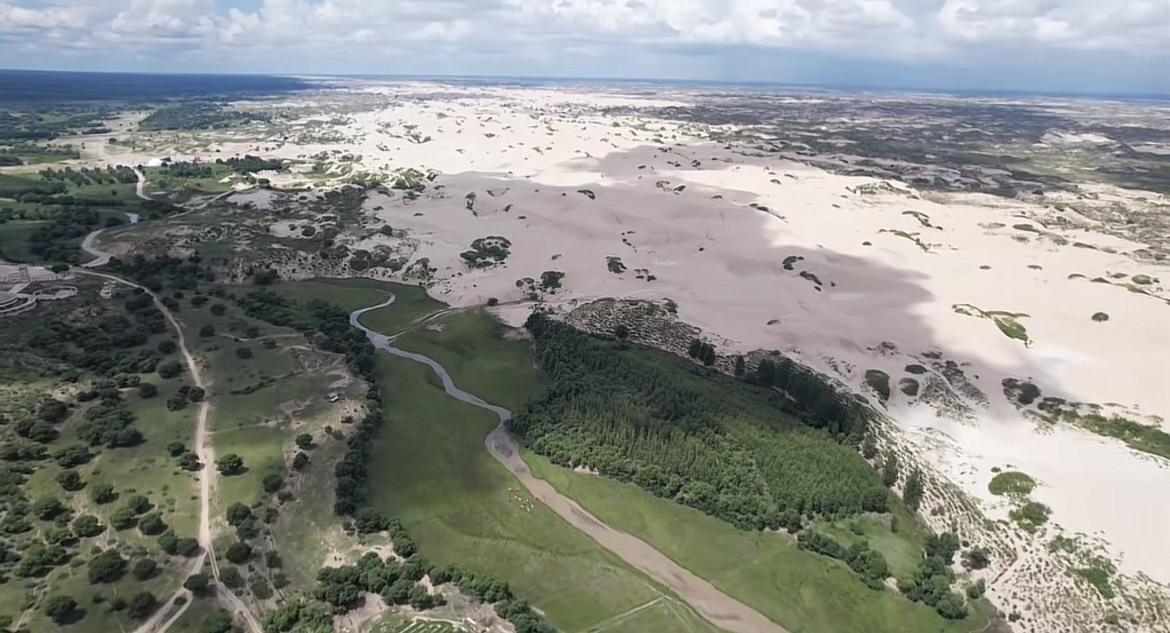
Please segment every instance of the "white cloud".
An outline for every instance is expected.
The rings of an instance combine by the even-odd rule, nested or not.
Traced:
[[[1170,0],[261,0],[250,9],[232,8],[229,0],[0,0],[0,58],[8,51],[33,49],[50,56],[55,49],[86,48],[111,60],[126,52],[159,63],[181,56],[192,64],[201,59],[223,71],[236,62],[250,65],[240,70],[301,70],[292,64],[310,64],[315,72],[371,72],[397,60],[439,56],[455,68],[481,69],[489,59],[498,74],[506,74],[527,63],[548,69],[553,62],[572,68],[583,56],[598,60],[642,62],[657,60],[676,65],[694,49],[715,57],[722,51],[753,49],[758,58],[805,52],[915,64],[937,62],[971,65],[987,60],[1012,61],[1023,55],[1057,58],[1067,51],[1092,55],[1145,55],[1145,63],[1170,62]],[[593,74],[613,74],[599,66]]]

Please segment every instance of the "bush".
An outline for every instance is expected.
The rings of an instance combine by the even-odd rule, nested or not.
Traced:
[[[227,548],[224,555],[227,560],[235,564],[240,564],[246,562],[252,555],[252,548],[246,543],[240,542],[236,542]]]
[[[295,441],[296,446],[304,450],[308,450],[314,447],[312,434],[303,433],[296,436]]]
[[[275,493],[284,485],[284,477],[277,474],[267,474],[262,481],[262,485],[265,492],[270,493]]]
[[[147,580],[156,575],[158,569],[158,565],[153,559],[145,558],[141,558],[134,562],[131,568],[131,573],[137,580]]]
[[[183,587],[195,594],[199,595],[206,591],[210,584],[210,577],[206,574],[201,572],[189,576],[184,582]]]
[[[45,614],[50,620],[59,625],[67,623],[73,615],[77,605],[76,601],[72,598],[67,596],[55,595],[47,599],[43,609]]]
[[[177,345],[175,341],[170,339],[167,339],[159,342],[158,347],[159,352],[163,354],[171,354],[177,352]]]
[[[489,307],[493,307],[497,305],[498,305],[499,301],[496,297],[491,297],[487,299],[486,305]]]
[[[1107,313],[1103,312],[1097,312],[1092,315],[1091,319],[1096,322],[1103,322],[1108,321],[1110,317]]]
[[[105,531],[105,527],[96,516],[87,514],[77,517],[72,524],[73,533],[80,538],[89,538],[100,534]]]
[[[213,304],[210,309],[211,314],[215,316],[223,316],[226,312],[226,306],[222,304]]]
[[[199,333],[199,337],[206,338],[214,336],[216,334],[216,330],[214,326],[210,324],[205,324],[200,328]]]
[[[235,349],[235,356],[240,359],[244,359],[244,360],[253,358],[253,353],[251,349],[246,347],[240,347]]]
[[[145,619],[155,611],[158,607],[158,601],[154,594],[148,591],[144,591],[136,594],[129,600],[127,610],[128,615],[132,618],[138,620]]]
[[[147,382],[139,383],[138,389],[138,393],[141,398],[146,399],[152,398],[158,396],[158,388],[155,384]]]
[[[245,471],[245,466],[242,458],[235,454],[228,454],[221,457],[216,461],[217,469],[219,473],[225,476],[231,476],[241,474]]]
[[[90,584],[109,583],[115,582],[123,576],[126,570],[127,562],[119,553],[113,550],[105,550],[90,559],[87,565],[87,576]]]
[[[111,484],[106,482],[98,482],[89,487],[89,498],[95,503],[100,505],[110,503],[116,500],[118,496]]]

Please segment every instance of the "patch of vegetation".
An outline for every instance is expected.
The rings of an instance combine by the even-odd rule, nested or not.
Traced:
[[[1031,477],[1024,473],[1017,471],[1003,471],[998,473],[994,476],[989,484],[989,490],[992,494],[1000,496],[1008,495],[1011,496],[1025,496],[1031,493],[1035,486],[1035,482]]]
[[[930,253],[931,251],[931,245],[924,242],[919,238],[919,233],[908,233],[908,232],[896,229],[881,229],[878,233],[889,233],[894,235],[911,241],[920,248],[923,252]]]
[[[868,369],[865,373],[866,384],[875,391],[883,402],[889,399],[891,392],[889,375],[881,370],[873,369]]]
[[[790,255],[785,257],[782,263],[782,267],[787,271],[791,271],[794,270],[794,264],[800,261],[803,261],[803,256]]]
[[[904,370],[908,373],[916,375],[922,375],[927,373],[927,369],[923,366],[919,364],[910,364],[905,366]]]
[[[541,289],[548,292],[555,292],[555,290],[561,288],[561,280],[565,277],[565,273],[557,271],[546,271],[541,273],[540,284]]]
[[[617,274],[621,274],[626,271],[626,267],[620,257],[609,256],[606,258],[607,268],[611,273]]]
[[[1104,599],[1112,599],[1116,597],[1117,593],[1112,581],[1116,573],[1116,568],[1110,561],[1099,557],[1091,557],[1088,566],[1073,569],[1074,574],[1089,583]]]
[[[154,111],[139,123],[139,129],[146,131],[173,130],[195,130],[224,129],[238,126],[251,122],[266,122],[271,119],[265,114],[240,110],[233,110],[220,104],[201,102],[190,102],[174,106],[161,108]]]
[[[505,261],[510,254],[511,242],[504,237],[496,236],[489,236],[476,239],[471,245],[471,249],[463,252],[459,255],[470,268],[488,268]]]
[[[1027,347],[1032,341],[1028,336],[1026,328],[1019,323],[1018,319],[1030,316],[1024,313],[1015,313],[1003,311],[985,311],[969,304],[956,304],[951,307],[956,313],[968,316],[973,316],[991,320],[998,328],[1004,334],[1009,338],[1022,341]]]
[[[1103,312],[1097,312],[1092,315],[1091,319],[1095,322],[1104,322],[1108,321],[1110,317],[1107,313]]]
[[[1009,516],[1014,521],[1022,528],[1030,532],[1034,531],[1048,522],[1050,514],[1050,509],[1044,504],[1034,501],[1027,501],[1020,506],[1010,511]]]
[[[918,394],[920,389],[920,385],[918,381],[912,378],[904,377],[899,380],[899,390],[908,397],[916,397]]]

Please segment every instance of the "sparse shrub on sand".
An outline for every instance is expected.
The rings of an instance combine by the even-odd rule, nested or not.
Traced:
[[[558,271],[545,271],[541,273],[541,287],[543,290],[552,292],[561,287],[561,281],[564,277],[565,273]]]
[[[1108,321],[1110,317],[1107,313],[1103,312],[1096,312],[1091,317],[1093,321],[1098,322],[1103,322]]]
[[[506,260],[510,253],[511,242],[502,236],[488,236],[474,240],[469,250],[462,252],[460,256],[470,268],[488,268]]]
[[[785,270],[790,271],[794,270],[793,265],[797,262],[805,259],[801,256],[790,255],[784,258],[782,265]]]
[[[610,272],[616,274],[621,274],[625,272],[626,268],[620,257],[610,256],[606,258],[607,262],[607,267]]]
[[[591,200],[595,200],[596,196],[592,190],[586,189],[580,189],[576,192],[583,194]]]
[[[988,486],[990,492],[995,495],[1000,496],[1025,495],[1030,494],[1036,485],[1035,481],[1028,475],[1022,472],[1016,471],[1002,471],[994,476]]]
[[[927,369],[923,366],[919,364],[910,364],[905,366],[904,370],[908,373],[916,375],[922,375],[927,373]]]
[[[870,369],[865,372],[866,384],[877,393],[883,402],[889,399],[891,392],[889,377],[887,373],[877,369]]]
[[[1047,523],[1050,515],[1050,508],[1042,503],[1033,501],[1029,501],[1008,513],[1010,518],[1027,531],[1032,532]]]
[[[1033,383],[1009,377],[1002,380],[1001,384],[1004,390],[1004,394],[1007,399],[1021,406],[1028,406],[1037,400],[1041,395],[1041,390]]]

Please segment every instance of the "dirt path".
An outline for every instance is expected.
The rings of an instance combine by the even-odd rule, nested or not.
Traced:
[[[200,519],[198,540],[202,548],[201,554],[191,561],[184,577],[200,572],[205,563],[209,561],[218,588],[223,588],[214,550],[210,508],[213,491],[213,483],[216,476],[214,450],[209,439],[208,421],[211,408],[209,399],[205,398],[199,403],[194,442],[195,453],[203,467],[199,474]],[[197,363],[186,342],[181,324],[155,293],[137,284],[114,275],[89,271],[78,271],[84,274],[103,278],[140,289],[150,295],[178,336],[178,346],[195,386],[206,389],[206,383]],[[186,611],[194,601],[194,597],[186,588],[180,587],[164,604],[174,605],[175,600],[181,597],[185,598],[184,604],[172,612],[162,607],[137,628],[133,633],[165,633]],[[249,607],[231,591],[221,589],[215,593],[217,598],[226,603],[238,618],[243,619],[251,633],[262,633],[263,629]],[[88,236],[86,242],[92,246],[92,241]],[[171,616],[163,621],[169,612]]]
[[[391,305],[395,299],[393,295],[385,302],[355,311],[349,316],[351,325],[361,330],[375,347],[396,356],[424,364],[431,368],[441,380],[447,394],[463,402],[495,413],[501,422],[486,438],[485,445],[490,454],[520,481],[530,493],[572,526],[587,535],[605,548],[673,591],[712,624],[731,633],[788,633],[785,629],[751,608],[723,593],[708,582],[688,571],[640,539],[609,527],[572,500],[556,491],[549,483],[534,476],[521,458],[518,445],[505,429],[505,423],[513,417],[509,410],[488,403],[479,398],[456,387],[447,371],[437,362],[426,356],[395,348],[388,337],[368,329],[359,320],[363,313]]]

